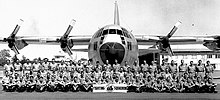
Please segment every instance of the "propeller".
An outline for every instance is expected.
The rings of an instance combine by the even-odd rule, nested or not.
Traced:
[[[4,38],[4,42],[8,42],[8,47],[15,52],[16,56],[18,54],[20,54],[18,50],[20,50],[24,48],[24,47],[28,45],[24,40],[18,40],[16,39],[16,35],[18,32],[21,26],[24,21],[23,21],[21,18],[13,31],[8,38]]]
[[[167,51],[171,56],[174,56],[174,54],[171,48],[169,40],[172,36],[177,30],[179,26],[180,24],[181,26],[181,22],[179,20],[174,26],[170,32],[169,32],[167,36],[159,37],[160,38],[156,43],[156,44],[151,47],[157,47],[161,50],[163,51]]]
[[[72,19],[66,31],[62,37],[58,39],[57,40],[58,43],[59,41],[61,49],[65,52],[69,54],[70,57],[73,53],[72,54],[71,49],[73,46],[74,45],[72,40],[69,40],[69,35],[73,28],[73,26],[74,26],[76,21],[73,19]]]

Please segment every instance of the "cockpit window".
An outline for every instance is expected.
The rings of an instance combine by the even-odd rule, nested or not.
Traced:
[[[108,30],[104,30],[102,35],[107,35],[108,34]]]
[[[114,29],[109,29],[103,30],[103,28],[99,30],[99,32],[98,30],[96,35],[95,38],[101,37],[99,36],[103,36],[109,34],[117,34],[128,38],[132,38],[131,37],[129,33],[126,29],[122,28],[122,30]]]
[[[110,29],[109,32],[109,34],[116,34],[116,30],[114,29]]]
[[[121,30],[117,30],[117,34],[119,35],[123,35]]]

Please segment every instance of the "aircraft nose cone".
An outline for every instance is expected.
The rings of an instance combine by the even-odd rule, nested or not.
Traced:
[[[125,55],[125,49],[122,44],[114,42],[111,42],[103,44],[100,48],[100,56],[103,62],[106,62],[107,59],[111,65],[112,64],[116,62],[114,61],[117,60],[119,64],[120,63],[121,63]]]

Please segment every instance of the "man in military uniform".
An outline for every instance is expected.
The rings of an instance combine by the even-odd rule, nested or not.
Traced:
[[[214,65],[213,67],[210,63],[210,61],[207,61],[205,68],[205,73],[206,73],[210,76],[212,77],[212,75],[214,72]]]
[[[180,78],[182,75],[183,77],[184,72],[185,74],[187,70],[187,64],[184,63],[184,60],[181,60],[181,64],[179,66],[179,72],[178,70]]]
[[[205,69],[204,65],[202,64],[202,60],[199,60],[197,65],[196,68],[196,72],[199,77],[204,77],[204,73]]]
[[[195,66],[193,63],[193,61],[190,61],[190,64],[187,69],[190,76],[194,76],[196,71],[196,67]]]
[[[42,76],[41,76],[39,80],[37,81],[36,86],[36,90],[34,91],[39,92],[44,92],[46,89],[46,82]]]

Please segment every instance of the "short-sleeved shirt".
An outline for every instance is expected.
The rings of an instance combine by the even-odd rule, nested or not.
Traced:
[[[179,72],[186,72],[187,70],[187,65],[186,64],[182,64],[180,65],[179,66]]]
[[[194,73],[196,69],[197,68],[193,65],[189,65],[188,68],[188,72],[190,73]]]
[[[169,66],[171,73],[176,73],[177,71],[177,67],[174,63],[174,65],[171,65]]]
[[[29,70],[33,68],[31,68],[32,66],[32,64],[30,63],[26,63],[22,66],[24,66],[25,70]]]
[[[13,69],[13,65],[11,64],[7,65],[9,64],[5,64],[4,67],[4,69],[7,71],[11,71],[9,70]]]
[[[160,66],[161,72],[165,72],[167,67],[167,66],[168,65],[164,64]]]
[[[51,70],[52,69],[57,68],[57,63],[50,63]]]
[[[118,72],[120,68],[120,64],[113,64],[113,68],[117,71],[115,72]]]
[[[150,67],[149,71],[152,73],[154,73],[156,71],[157,67],[156,65],[152,65],[148,66]]]
[[[214,71],[214,67],[211,65],[206,65],[205,69],[206,73],[210,73]]]
[[[197,65],[196,68],[197,70],[195,71],[200,72],[204,72],[204,65],[202,63],[201,65]]]
[[[142,64],[142,70],[143,72],[148,71],[149,67],[148,64]]]
[[[65,68],[66,66],[66,64],[59,64],[59,66],[57,67],[61,68]]]
[[[15,63],[14,65],[15,71],[20,71],[22,66],[20,63]]]
[[[34,70],[33,68],[34,71],[38,71],[40,67],[40,63],[34,63],[33,66]]]
[[[49,63],[47,62],[48,63],[43,63],[43,66],[45,70],[48,70],[49,68]]]

